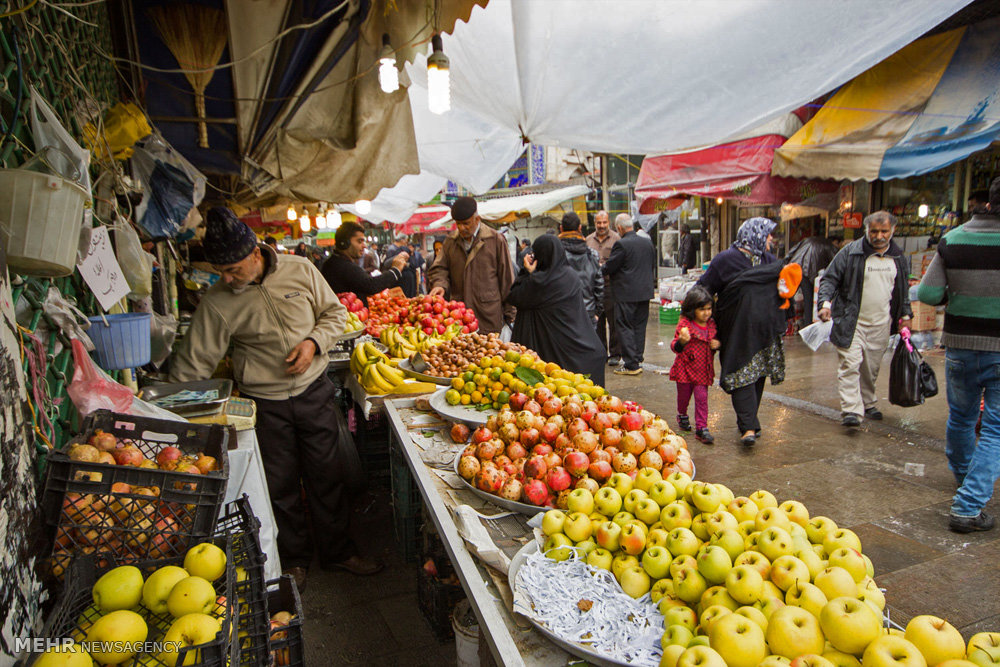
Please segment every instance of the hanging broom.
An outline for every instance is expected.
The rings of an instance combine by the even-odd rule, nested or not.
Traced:
[[[148,11],[162,39],[182,69],[193,71],[185,71],[185,77],[194,91],[199,133],[199,145],[203,148],[208,148],[205,102],[205,91],[215,72],[210,69],[218,64],[227,43],[227,27],[224,13],[219,10],[201,5],[182,3],[170,3],[164,6],[152,7]]]

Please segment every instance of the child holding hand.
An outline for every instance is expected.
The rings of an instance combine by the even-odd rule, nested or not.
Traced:
[[[690,430],[690,421],[687,413],[692,394],[695,400],[695,437],[704,444],[712,444],[714,439],[707,427],[708,406],[707,402],[708,388],[714,381],[714,353],[722,345],[716,338],[716,326],[712,316],[713,298],[706,289],[695,285],[687,294],[681,306],[681,314],[671,346],[676,355],[669,377],[677,383],[678,425],[683,430]]]

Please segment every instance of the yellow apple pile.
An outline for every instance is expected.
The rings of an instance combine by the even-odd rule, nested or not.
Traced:
[[[1000,662],[1000,633],[979,633],[966,646],[958,629],[933,615],[913,618],[904,632],[883,629],[884,596],[872,578],[875,572],[855,533],[822,516],[810,517],[803,503],[791,500],[780,503],[766,489],[738,498],[724,485],[691,480],[683,471],[662,479],[655,470],[645,470],[634,480],[620,478],[594,495],[587,489],[575,489],[567,500],[567,510],[549,510],[542,518],[541,531],[547,536],[542,550],[553,560],[564,561],[575,552],[593,567],[611,571],[626,594],[638,599],[648,593],[664,617],[662,667],[975,667],[993,667]]]
[[[288,632],[285,628],[297,617],[292,613],[287,611],[279,611],[274,613],[270,617],[269,630],[271,642],[281,642],[288,639]],[[272,650],[271,654],[275,667],[285,667],[290,664],[290,649],[287,647],[280,647]]]
[[[61,648],[47,651],[33,664],[39,667],[80,664],[89,667],[96,661],[102,665],[175,664],[181,649],[212,641],[221,630],[220,618],[226,614],[226,598],[217,595],[213,583],[225,575],[227,558],[225,552],[214,544],[207,542],[193,546],[186,554],[182,566],[168,565],[157,569],[144,579],[141,570],[131,565],[118,566],[102,575],[92,588],[93,604],[82,613],[71,636],[75,642],[85,642],[72,649]],[[146,661],[129,646],[147,641],[162,641],[166,650]],[[188,652],[185,665],[198,661],[197,651]],[[161,637],[160,632],[168,613],[171,621]],[[82,648],[91,648],[89,654]]]

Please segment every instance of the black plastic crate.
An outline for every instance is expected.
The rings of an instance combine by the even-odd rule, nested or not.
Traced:
[[[220,620],[221,630],[211,642],[181,649],[173,664],[160,659],[159,655],[146,654],[140,663],[150,667],[178,667],[185,664],[192,650],[198,652],[190,664],[199,667],[224,667],[239,664],[239,643],[237,639],[238,598],[234,595],[236,576],[231,539],[224,535],[200,541],[211,541],[224,550],[227,557],[226,574],[213,583],[217,596],[224,596],[226,611]],[[101,564],[93,555],[83,554],[74,558],[67,571],[62,593],[44,628],[42,636],[47,638],[82,637],[80,622],[96,620],[93,614],[86,614],[93,604],[92,587],[105,572],[124,563],[108,562]],[[156,614],[140,603],[139,612],[146,621],[149,632],[147,638],[148,643],[160,641],[175,619],[168,613]],[[183,556],[131,564],[139,568],[145,578],[158,568],[169,565],[183,566]],[[22,664],[30,665],[38,658],[38,654],[26,656]]]
[[[396,539],[405,562],[414,562],[420,550],[423,501],[414,477],[408,466],[400,445],[393,435],[390,448],[390,475],[394,530]]]
[[[390,472],[390,440],[391,434],[387,419],[383,413],[373,413],[369,419],[364,419],[362,410],[356,404],[353,408],[355,417],[355,429],[353,433],[355,442],[367,480],[371,483],[388,485]]]
[[[430,626],[433,633],[440,643],[454,638],[454,629],[452,623],[452,613],[456,604],[466,597],[465,592],[442,545],[439,550],[432,549],[422,555],[423,564],[418,571],[417,593],[418,607]],[[427,570],[432,561],[437,572],[436,576]]]
[[[304,643],[302,631],[302,623],[304,619],[300,597],[292,575],[283,575],[282,577],[268,581],[268,608],[271,615],[284,611],[292,614],[292,618],[286,626],[272,628],[270,635],[270,651],[274,667],[301,667],[305,665]]]
[[[63,450],[49,453],[42,509],[54,542],[53,569],[58,576],[74,552],[82,551],[97,554],[118,563],[139,561],[182,555],[192,541],[212,535],[225,491],[229,473],[227,449],[229,433],[222,425],[202,425],[126,415],[100,410],[88,416],[78,440],[85,441],[99,429],[137,447],[146,459],[153,459],[161,447],[172,444],[191,456],[202,452],[217,459],[218,470],[203,475],[132,466],[74,461]]]
[[[240,665],[247,667],[267,667],[270,663],[268,648],[269,621],[264,573],[265,555],[260,544],[259,535],[260,522],[252,512],[248,497],[244,495],[226,506],[226,514],[218,521],[217,532],[230,537],[236,577],[234,589],[239,602],[238,635],[240,646]]]

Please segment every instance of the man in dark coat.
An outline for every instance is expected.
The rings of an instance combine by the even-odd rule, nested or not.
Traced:
[[[404,251],[395,255],[387,271],[376,277],[371,276],[357,263],[365,251],[365,238],[363,228],[355,222],[347,221],[340,226],[335,235],[335,250],[322,266],[322,274],[335,293],[354,292],[367,306],[367,297],[399,283],[403,269],[409,260],[409,255]]]
[[[678,249],[679,253],[678,263],[682,269],[682,273],[685,274],[696,266],[696,248],[690,232],[690,227],[686,224],[680,224],[679,229],[680,237]]]
[[[616,374],[637,375],[642,372],[641,365],[644,353],[646,328],[649,314],[649,302],[654,297],[653,276],[656,260],[656,252],[651,242],[635,233],[629,214],[618,214],[615,221],[621,238],[614,244],[609,258],[603,269],[606,276],[610,277],[613,288],[615,304],[615,322],[619,337],[622,355],[622,366],[614,371]]]
[[[417,271],[421,266],[424,260],[415,252],[411,254],[408,237],[405,233],[397,232],[394,238],[394,243],[387,246],[384,258],[382,262],[383,267],[387,268],[400,253],[406,253],[407,260],[402,269],[402,277],[398,283],[406,297],[411,298],[417,295],[418,282]]]
[[[604,298],[604,281],[597,252],[589,247],[585,239],[580,232],[581,220],[575,212],[569,212],[564,215],[560,224],[559,238],[565,251],[568,265],[580,279],[585,307],[589,315],[596,323],[603,312]]]

